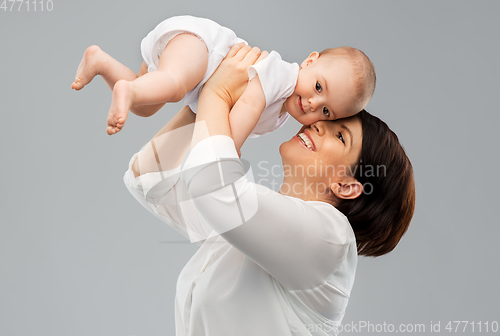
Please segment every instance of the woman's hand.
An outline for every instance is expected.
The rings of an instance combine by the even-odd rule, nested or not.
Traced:
[[[196,124],[191,145],[193,147],[200,141],[208,136],[223,135],[231,137],[231,129],[229,123],[229,113],[231,109],[243,92],[248,84],[248,67],[267,56],[267,52],[260,53],[260,49],[239,44],[232,47],[228,54],[211,77],[205,84],[199,97],[196,118]]]
[[[226,103],[229,109],[231,109],[244,91],[248,83],[248,67],[260,61],[268,55],[267,51],[261,52],[258,47],[252,47],[240,43],[232,47],[225,58],[214,73],[207,82],[204,87],[202,93],[205,91],[205,94],[215,94]]]

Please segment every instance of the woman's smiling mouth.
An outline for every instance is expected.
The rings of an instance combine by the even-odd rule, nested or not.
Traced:
[[[311,151],[316,151],[316,149],[314,143],[311,138],[309,131],[307,129],[302,133],[300,133],[295,136],[295,137],[300,144],[307,149]]]

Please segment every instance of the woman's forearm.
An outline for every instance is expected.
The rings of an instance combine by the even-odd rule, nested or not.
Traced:
[[[223,99],[215,92],[208,89],[204,89],[201,94],[198,103],[198,108],[197,110],[195,127],[191,146],[192,148],[200,141],[208,137],[216,135],[225,135],[231,137],[231,131],[229,121],[230,103]]]
[[[149,173],[154,172],[171,170],[179,166],[184,158],[185,154],[189,147],[193,132],[195,119],[195,115],[188,106],[184,106],[152,139],[140,153],[134,162],[132,168],[135,177]]]

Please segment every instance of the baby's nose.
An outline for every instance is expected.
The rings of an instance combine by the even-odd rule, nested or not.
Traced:
[[[318,100],[316,99],[312,99],[312,97],[309,101],[309,104],[311,112],[314,112],[317,108],[319,104],[318,105]]]

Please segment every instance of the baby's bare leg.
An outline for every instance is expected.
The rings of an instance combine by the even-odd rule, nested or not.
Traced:
[[[121,130],[126,120],[127,114],[132,106],[160,104],[162,103],[179,101],[202,80],[208,65],[208,51],[203,41],[190,34],[180,34],[169,42],[160,57],[158,70],[146,74],[132,81],[120,80],[116,83],[113,92],[113,99],[108,116],[108,134],[114,134]]]
[[[130,108],[130,111],[136,115],[142,117],[148,117],[153,115],[162,108],[165,104],[166,103],[159,103],[161,104],[149,105],[135,105]],[[148,69],[147,65],[143,62],[139,71],[138,77],[140,77],[148,73]]]
[[[81,90],[86,85],[92,81],[95,76],[100,75],[104,80],[110,89],[112,90],[116,82],[121,79],[128,80],[133,80],[137,78],[136,73],[110,56],[102,50],[96,44],[87,48],[83,56],[76,73],[75,79],[70,88],[77,90]]]
[[[79,65],[75,79],[71,86],[74,90],[80,90],[96,76],[100,74],[111,91],[118,80],[133,80],[147,73],[148,69],[143,61],[138,76],[130,69],[113,58],[108,54],[101,50],[96,44],[87,48]],[[142,105],[134,106],[129,110],[138,116],[145,117],[151,116],[164,106],[164,103],[154,105]]]

